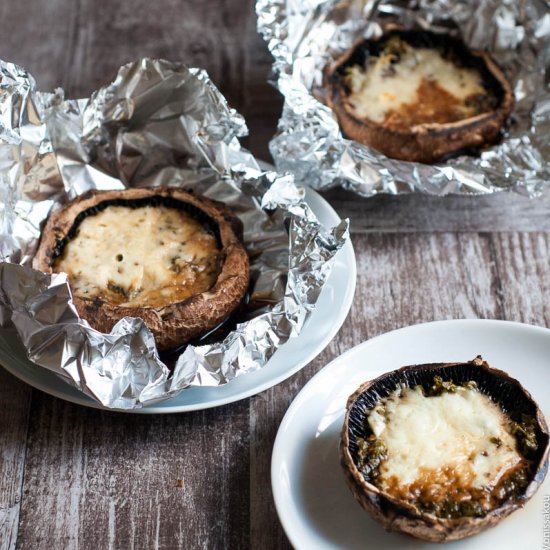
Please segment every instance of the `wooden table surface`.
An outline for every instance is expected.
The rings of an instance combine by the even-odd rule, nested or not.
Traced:
[[[307,381],[333,358],[368,338],[402,326],[439,319],[468,318],[506,319],[550,327],[550,196],[532,200],[511,193],[486,197],[377,197],[366,201],[337,189],[324,194],[342,216],[351,217],[358,268],[357,292],[350,314],[338,335],[314,361],[288,380],[249,399],[203,412],[150,417],[97,411],[67,403],[32,389],[0,368],[0,549],[14,549],[239,548],[270,549],[290,547],[275,512],[270,485],[270,456],[277,429],[288,406]],[[42,91],[62,85],[71,97],[83,96],[112,78],[118,65],[144,55],[163,57],[206,68],[233,105],[247,117],[251,131],[247,144],[258,157],[268,159],[267,144],[281,110],[280,96],[266,83],[270,66],[269,53],[256,33],[253,1],[183,0],[100,2],[92,0],[23,0],[0,4],[4,32],[0,33],[0,58],[21,64],[34,74]]]

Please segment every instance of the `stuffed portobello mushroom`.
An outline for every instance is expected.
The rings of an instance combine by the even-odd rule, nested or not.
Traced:
[[[355,141],[367,145],[392,158],[427,163],[435,162],[445,156],[475,150],[493,143],[498,139],[503,125],[512,109],[514,101],[512,89],[502,71],[487,52],[468,50],[461,40],[450,35],[418,30],[406,30],[390,27],[380,38],[359,41],[325,70],[325,86],[326,102],[334,111],[344,134]]]
[[[348,485],[361,506],[388,530],[404,533],[432,542],[446,542],[474,535],[494,525],[527,502],[542,483],[548,467],[549,431],[540,408],[520,383],[502,371],[492,368],[479,357],[468,363],[431,364],[403,367],[364,384],[349,398],[340,444],[340,456]]]
[[[242,224],[234,214],[223,204],[173,188],[135,188],[123,190],[88,192],[57,210],[47,220],[32,267],[48,273],[67,272],[74,304],[81,317],[100,332],[109,332],[120,319],[127,316],[142,318],[153,334],[159,349],[164,350],[177,347],[210,331],[226,319],[245,297],[249,282],[249,261],[242,239]]]

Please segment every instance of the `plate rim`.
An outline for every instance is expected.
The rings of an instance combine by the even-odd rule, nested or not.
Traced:
[[[209,409],[240,401],[264,391],[280,383],[295,374],[316,358],[334,338],[347,318],[352,305],[356,287],[357,277],[357,265],[354,247],[350,237],[346,241],[338,253],[346,255],[347,276],[342,306],[338,310],[338,314],[326,335],[312,350],[306,357],[279,375],[233,395],[210,400],[206,402],[167,406],[171,400],[181,395],[181,393],[158,404],[134,409],[121,409],[105,407],[84,394],[80,395],[67,394],[61,389],[52,388],[20,373],[17,369],[6,365],[4,361],[0,362],[0,366],[25,383],[47,394],[71,403],[99,410],[133,414],[175,414]],[[307,187],[302,187],[305,191],[305,201],[311,208],[310,201],[318,203],[324,210],[326,215],[332,219],[331,224],[338,223],[341,219],[330,203],[316,191]],[[307,322],[308,326],[312,321],[318,308],[315,308]],[[60,379],[60,388],[66,384],[71,388],[70,384]],[[285,347],[286,343],[274,353],[273,357]],[[257,372],[269,367],[269,362],[261,368]],[[299,335],[290,339],[299,339]],[[333,274],[332,269],[328,281]]]
[[[424,329],[428,326],[434,326],[476,324],[504,326],[530,332],[546,333],[550,337],[550,328],[521,322],[497,319],[481,318],[470,319],[464,318],[422,322],[390,330],[363,341],[334,358],[317,372],[300,390],[287,409],[280,424],[275,438],[271,455],[270,476],[271,486],[276,512],[282,527],[292,546],[297,549],[303,548],[303,541],[297,539],[295,534],[289,527],[289,521],[282,509],[282,483],[276,482],[280,466],[284,457],[283,448],[283,436],[302,401],[306,399],[309,388],[338,368],[341,362],[345,360],[349,355],[357,353],[361,350],[397,333],[408,332]]]

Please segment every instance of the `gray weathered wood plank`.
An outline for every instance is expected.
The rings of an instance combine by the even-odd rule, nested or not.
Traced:
[[[333,189],[322,193],[343,219],[347,217],[351,219],[351,231],[355,233],[394,232],[461,232],[468,231],[483,232],[506,231],[550,231],[550,192],[546,191],[543,196],[531,199],[515,192],[506,192],[482,196],[464,196],[458,195],[441,197],[418,194],[398,195],[381,195],[369,198],[363,198],[342,189]]]
[[[229,0],[210,2],[175,0],[160,0],[154,3],[143,0],[101,3],[90,0],[51,0],[45,5],[39,0],[25,0],[21,2],[0,5],[0,15],[8,32],[0,38],[0,58],[20,63],[36,77],[39,89],[50,90],[61,85],[70,97],[82,97],[111,80],[120,65],[141,56],[164,57],[205,68],[233,106],[247,118],[251,136],[243,142],[260,158],[269,161],[268,142],[275,131],[282,104],[280,94],[267,83],[271,68],[271,59],[263,40],[257,35],[253,0],[237,5]],[[403,196],[379,196],[365,200],[339,188],[324,193],[341,216],[351,218],[353,232],[404,231],[525,231],[550,230],[550,195],[532,201],[513,192],[477,197],[434,197],[415,194]]]
[[[343,351],[377,334],[410,324],[448,318],[504,318],[546,325],[549,320],[550,276],[546,268],[550,259],[550,237],[545,233],[394,233],[357,235],[353,238],[358,260],[358,285],[352,311],[341,331],[320,356],[299,373],[279,385],[247,401],[212,411],[154,418],[135,417],[82,409],[36,392],[29,433],[19,545],[42,548],[62,544],[69,548],[113,547],[170,548],[176,546],[250,548],[290,548],[277,518],[270,489],[270,461],[273,442],[280,422],[289,404],[311,376]]]
[[[206,69],[231,104],[247,118],[252,137],[245,143],[262,158],[268,158],[267,143],[274,132],[282,104],[277,91],[266,82],[271,66],[271,59],[264,42],[257,34],[253,0],[236,3],[229,0],[206,2],[199,0],[125,0],[117,2],[99,2],[92,0],[50,0],[46,3],[39,0],[0,4],[0,15],[5,29],[11,29],[0,37],[0,58],[24,66],[36,79],[39,90],[50,91],[57,87],[64,88],[68,97],[84,97],[113,79],[119,66],[143,56],[159,57]]]
[[[78,407],[37,392],[30,421],[24,488],[24,505],[22,509],[18,543],[20,547],[38,549],[65,548],[69,549],[126,548],[248,548],[249,516],[248,404],[244,402],[227,407],[187,414],[148,417],[104,412]]]
[[[32,391],[30,387],[18,380],[6,371],[0,367],[0,550],[15,550],[17,540],[22,493],[22,489],[25,461],[26,441],[28,422]]]
[[[495,264],[498,271],[498,286],[494,289],[494,293],[499,296],[502,310],[501,317],[505,319],[550,327],[550,233],[504,233],[497,236],[491,236]]]

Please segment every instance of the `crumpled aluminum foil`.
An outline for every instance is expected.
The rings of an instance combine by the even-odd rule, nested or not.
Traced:
[[[485,194],[510,188],[530,196],[537,196],[550,178],[550,4],[547,0],[392,0],[257,0],[258,29],[275,58],[274,67],[277,87],[286,98],[277,133],[269,145],[277,170],[294,174],[297,182],[320,190],[339,185],[364,196],[386,193],[396,194],[416,191],[434,194]],[[485,150],[477,157],[465,155],[434,165],[393,160],[364,145],[343,138],[334,113],[318,99],[323,97],[322,69],[361,37],[373,37],[382,34],[382,23],[395,22],[407,28],[419,28],[442,32],[458,32],[470,48],[489,51],[504,70],[513,87],[516,103],[503,139],[500,143]]]
[[[204,71],[161,60],[142,59],[121,68],[114,82],[95,92],[89,99],[65,100],[61,89],[51,93],[36,92],[34,79],[24,69],[9,63],[0,63],[0,326],[14,324],[31,360],[63,378],[108,408],[130,409],[165,400],[189,386],[216,386],[264,366],[279,346],[300,333],[331,270],[331,259],[348,237],[348,224],[344,221],[329,231],[321,226],[303,199],[303,189],[296,188],[291,177],[261,171],[251,153],[241,148],[237,138],[248,132],[241,116],[231,109]],[[251,258],[251,297],[245,318],[218,343],[186,347],[178,358],[172,374],[160,358],[152,335],[140,318],[123,318],[108,335],[97,332],[74,309],[65,274],[46,275],[30,267],[43,223],[52,209],[88,190],[161,185],[178,186],[228,204],[244,223],[244,241]]]

